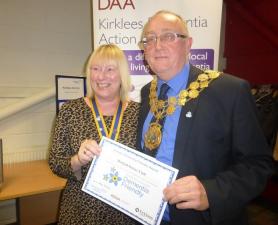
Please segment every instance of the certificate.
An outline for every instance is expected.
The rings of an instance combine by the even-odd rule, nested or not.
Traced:
[[[160,224],[167,203],[163,199],[163,189],[168,185],[172,183],[176,178],[178,170],[158,161],[154,158],[121,144],[108,138],[103,137],[100,143],[102,150],[100,156],[94,158],[92,162],[82,188],[83,191],[93,196],[110,205],[145,225],[153,225]]]

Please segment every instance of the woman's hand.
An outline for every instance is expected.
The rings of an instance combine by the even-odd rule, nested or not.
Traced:
[[[100,154],[101,150],[101,149],[97,143],[97,142],[91,139],[86,139],[82,142],[77,154],[74,155],[71,159],[71,167],[77,178],[80,179],[81,175],[81,167],[87,164],[96,156]]]
[[[97,142],[91,139],[87,139],[82,142],[78,152],[77,155],[78,161],[80,162],[81,166],[83,166],[87,164],[92,161],[92,159],[96,156],[100,154],[101,150],[101,149],[97,143]]]

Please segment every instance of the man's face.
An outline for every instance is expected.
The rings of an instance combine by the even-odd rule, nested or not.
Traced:
[[[188,60],[188,56],[192,43],[192,39],[188,37],[181,21],[178,20],[175,16],[167,14],[160,14],[152,18],[145,30],[145,40],[154,40],[145,45],[144,49],[145,57],[153,72],[159,76],[163,80],[169,80],[175,76],[179,72],[180,72],[184,65]],[[187,36],[186,37],[182,36],[183,37],[179,36],[179,34]]]

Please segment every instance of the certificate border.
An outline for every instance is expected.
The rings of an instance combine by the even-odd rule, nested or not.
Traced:
[[[139,158],[144,159],[142,160],[147,161],[152,164],[160,167],[165,170],[170,171],[170,175],[167,184],[170,184],[176,178],[178,171],[178,170],[174,168],[162,163],[159,161],[154,161],[154,158],[151,157],[141,152],[137,151],[137,152],[134,150],[122,144],[105,137],[103,137],[99,145],[103,146],[104,141],[108,142],[111,144],[118,146],[123,146],[125,147],[121,149],[123,149]],[[88,181],[91,177],[95,167],[96,167],[99,157],[95,157],[90,167],[84,183],[82,187],[82,190],[102,200],[106,203],[110,204],[113,208],[113,205],[117,207],[114,208],[122,209],[119,211],[121,211],[127,215],[129,215],[134,218],[138,218],[137,222],[138,221],[141,221],[149,225],[154,225],[150,223],[139,217],[131,212],[127,210],[126,210],[117,204],[101,196],[93,191],[87,189],[87,188],[89,181]],[[155,224],[157,224],[160,218],[164,203],[162,199],[157,215],[156,213]]]

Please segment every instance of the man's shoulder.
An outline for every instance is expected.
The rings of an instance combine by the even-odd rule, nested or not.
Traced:
[[[243,89],[241,88],[248,90],[249,92],[250,86],[250,85],[248,81],[234,75],[233,75],[226,73],[222,72],[221,75],[218,80],[215,81],[215,87],[219,87],[222,89],[230,90],[230,91],[234,90],[235,91]]]
[[[245,84],[249,82],[239,77],[225,72],[214,70],[205,70],[205,71],[198,68],[193,65],[191,65],[190,73],[195,77],[197,78],[200,74],[207,73],[205,74],[214,73],[218,73],[220,74],[215,81],[218,81],[213,83],[220,83],[223,85],[233,86],[235,85],[237,86],[241,84]]]
[[[150,89],[151,81],[146,84],[141,88],[141,92],[143,93],[149,90]]]

